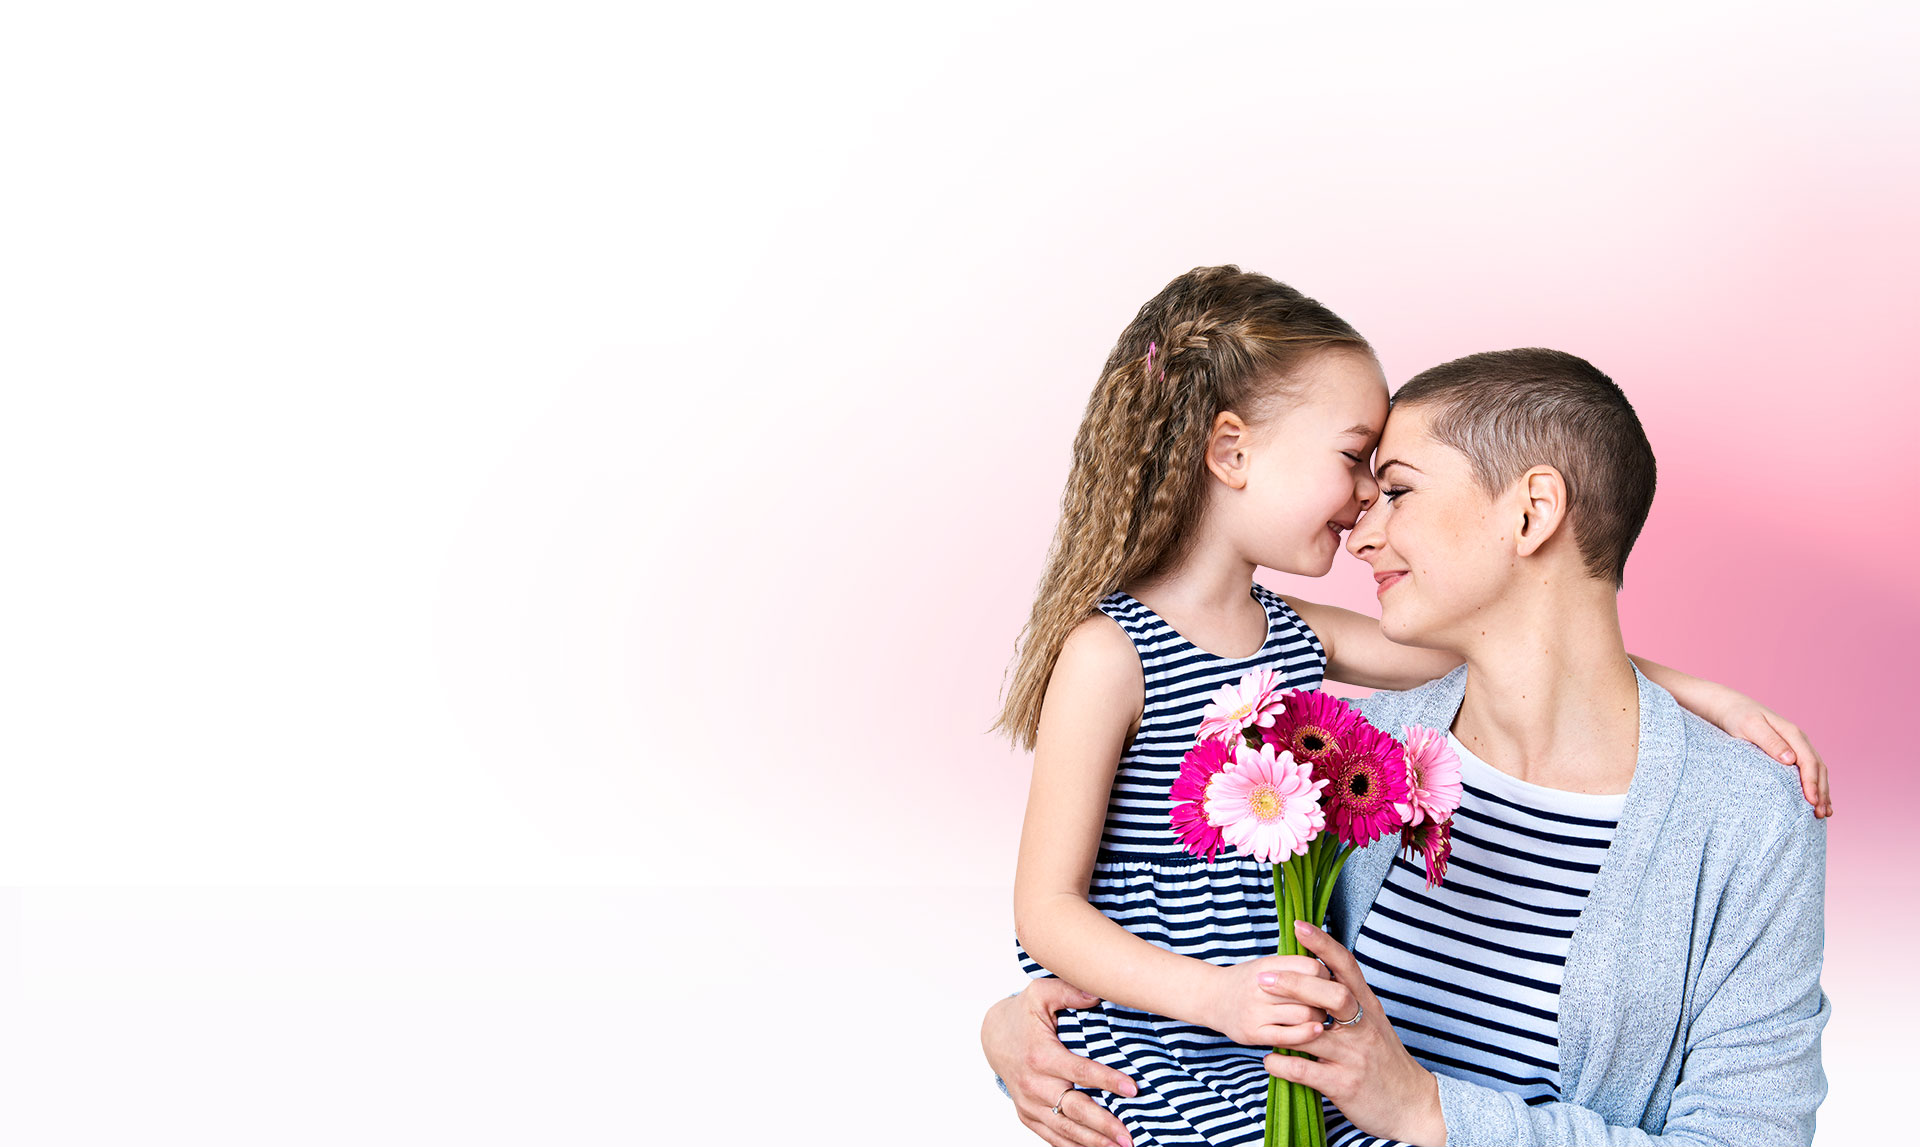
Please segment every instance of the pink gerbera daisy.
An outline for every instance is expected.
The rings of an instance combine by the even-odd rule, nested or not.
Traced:
[[[1204,807],[1209,785],[1232,761],[1232,747],[1224,741],[1203,740],[1190,749],[1182,759],[1180,771],[1169,790],[1172,800],[1171,825],[1190,853],[1211,862],[1222,845],[1221,831],[1208,821]]]
[[[1409,726],[1404,729],[1405,736],[1403,742],[1407,774],[1408,798],[1396,806],[1405,823],[1411,826],[1425,822],[1445,820],[1459,806],[1462,796],[1461,768],[1459,758],[1451,748],[1444,732],[1420,726]]]
[[[1405,754],[1399,743],[1362,720],[1349,735],[1349,749],[1326,762],[1325,769],[1331,782],[1327,789],[1330,816],[1341,841],[1357,846],[1368,845],[1386,833],[1401,828],[1404,822],[1396,806],[1408,800]]]
[[[1451,826],[1450,816],[1444,819],[1428,820],[1417,826],[1410,826],[1402,829],[1402,843],[1411,861],[1416,855],[1424,859],[1428,889],[1435,887],[1442,882],[1451,854]]]
[[[1201,739],[1235,740],[1247,728],[1270,725],[1280,711],[1281,701],[1276,692],[1277,680],[1273,670],[1262,667],[1249,672],[1239,680],[1221,686],[1203,710],[1198,735]]]
[[[1329,758],[1347,750],[1354,731],[1363,721],[1358,712],[1338,697],[1313,690],[1295,690],[1284,694],[1282,711],[1262,733],[1263,738],[1278,751],[1285,751],[1314,767],[1316,777],[1330,778],[1324,764]]]
[[[1310,767],[1283,752],[1276,755],[1271,745],[1256,750],[1236,745],[1234,766],[1217,775],[1208,788],[1205,804],[1208,819],[1215,824],[1228,844],[1263,863],[1277,863],[1289,856],[1305,854],[1309,842],[1325,828],[1325,816],[1317,798],[1326,782],[1313,780]]]

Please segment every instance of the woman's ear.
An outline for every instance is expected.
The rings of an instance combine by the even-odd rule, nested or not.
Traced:
[[[1206,449],[1206,463],[1209,470],[1231,489],[1244,489],[1248,479],[1248,452],[1249,438],[1248,427],[1240,417],[1231,411],[1224,411],[1216,416]]]
[[[1563,525],[1567,510],[1567,489],[1562,475],[1553,467],[1537,466],[1528,470],[1516,483],[1520,501],[1520,520],[1516,532],[1516,551],[1521,557],[1533,555]]]

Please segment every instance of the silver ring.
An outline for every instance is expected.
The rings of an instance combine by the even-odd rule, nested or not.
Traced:
[[[1052,1114],[1057,1115],[1061,1115],[1061,1105],[1064,1101],[1066,1095],[1074,1093],[1078,1090],[1077,1085],[1071,1085],[1063,1092],[1051,1109]]]
[[[1358,1023],[1364,1017],[1364,1008],[1357,1006],[1355,1016],[1348,1020],[1343,1021],[1335,1020],[1333,1022],[1341,1026],[1345,1026],[1350,1027]]]

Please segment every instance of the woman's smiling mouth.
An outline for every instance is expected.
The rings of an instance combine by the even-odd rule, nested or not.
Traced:
[[[1407,570],[1393,570],[1389,571],[1375,571],[1374,576],[1377,584],[1376,597],[1383,595],[1385,590],[1391,586],[1398,583],[1408,572]]]

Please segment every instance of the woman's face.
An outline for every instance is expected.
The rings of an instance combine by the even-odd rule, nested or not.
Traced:
[[[1427,436],[1428,412],[1417,407],[1392,409],[1382,434],[1374,469],[1382,494],[1349,535],[1346,548],[1373,568],[1385,635],[1398,643],[1461,652],[1468,647],[1477,621],[1484,621],[1519,568],[1508,513],[1477,483],[1466,455]]]

